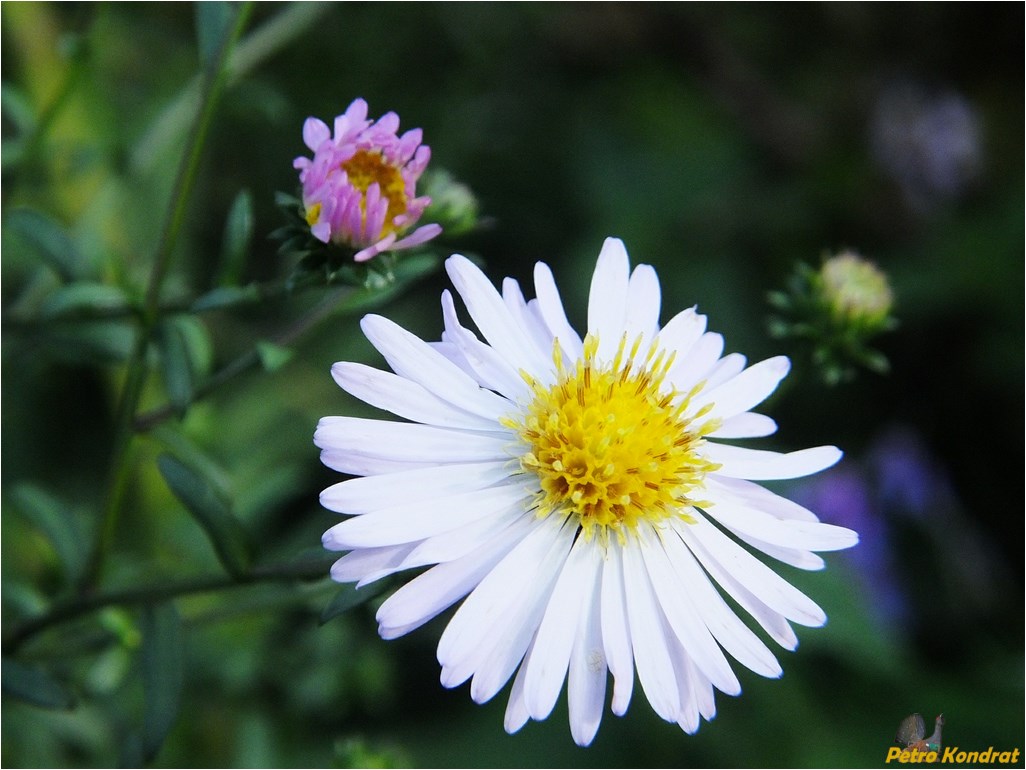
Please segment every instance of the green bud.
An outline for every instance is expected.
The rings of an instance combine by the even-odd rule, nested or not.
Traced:
[[[876,265],[849,251],[845,251],[825,261],[818,274],[823,298],[832,313],[839,321],[856,323],[869,328],[879,328],[887,318],[893,304],[893,294],[886,276]]]
[[[444,170],[434,170],[424,174],[421,181],[421,187],[426,195],[431,198],[431,203],[425,211],[423,220],[440,224],[447,236],[461,235],[472,230],[477,226],[479,218],[479,206],[476,198],[468,186],[457,181],[451,174]]]

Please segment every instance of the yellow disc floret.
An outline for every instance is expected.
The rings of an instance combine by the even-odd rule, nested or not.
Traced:
[[[699,454],[704,436],[716,429],[718,420],[701,421],[711,404],[686,417],[691,400],[701,388],[701,384],[685,395],[664,383],[674,358],[652,346],[640,362],[635,359],[642,340],[636,340],[627,356],[625,336],[612,363],[600,366],[596,360],[598,340],[589,334],[584,343],[583,355],[572,369],[565,366],[557,343],[553,350],[557,382],[549,387],[524,374],[534,398],[519,418],[505,421],[529,448],[519,458],[522,471],[537,475],[540,485],[537,503],[538,516],[559,515],[576,517],[586,537],[613,531],[621,538],[641,521],[655,522],[674,516],[687,520],[692,506],[706,504],[691,498],[692,493],[701,491],[704,475],[717,467]]]
[[[401,168],[388,162],[379,150],[364,150],[360,149],[351,158],[341,164],[341,169],[346,172],[349,183],[365,194],[369,187],[376,182],[379,186],[381,196],[389,201],[382,234],[387,234],[395,230],[392,220],[407,211],[408,203],[406,192],[406,184],[401,173]]]

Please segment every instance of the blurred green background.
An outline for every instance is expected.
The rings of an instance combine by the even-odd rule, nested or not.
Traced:
[[[633,261],[656,265],[663,285],[663,319],[696,302],[733,349],[755,360],[784,351],[796,368],[770,406],[782,429],[767,445],[787,449],[834,442],[847,453],[837,470],[781,487],[830,521],[859,529],[863,543],[811,575],[780,568],[828,611],[825,629],[799,629],[800,651],[780,654],[785,676],[772,682],[740,670],[743,696],[718,698],[718,716],[692,737],[655,717],[639,689],[625,719],[608,714],[591,749],[573,746],[563,700],[549,720],[507,737],[501,726],[508,689],[484,707],[440,686],[433,650],[446,616],[394,643],[377,639],[373,601],[320,626],[319,615],[338,589],[327,580],[259,583],[179,598],[181,706],[153,763],[158,766],[878,766],[906,714],[945,715],[944,743],[967,750],[1024,748],[1022,487],[1020,483],[1023,292],[1023,95],[1020,4],[278,4],[255,5],[213,122],[164,290],[167,297],[196,297],[216,284],[228,211],[242,189],[252,195],[254,239],[238,275],[242,283],[280,279],[289,269],[267,235],[283,223],[274,191],[296,192],[302,121],[311,114],[328,121],[361,95],[375,117],[395,109],[406,128],[421,126],[434,160],[475,191],[488,226],[441,245],[479,255],[495,283],[508,274],[528,285],[535,260],[552,265],[572,322],[583,325],[591,266],[606,235],[623,237]],[[61,281],[39,256],[48,249],[9,223],[13,212],[40,211],[64,229],[57,251],[80,259],[80,276],[142,295],[188,127],[200,63],[195,7],[184,4],[3,4],[3,142],[3,633],[66,596],[105,495],[117,399],[132,333],[126,320],[68,326],[27,322],[19,312],[40,306]],[[320,466],[311,438],[318,417],[366,410],[334,385],[328,370],[337,359],[381,361],[359,333],[356,316],[339,312],[291,347],[291,359],[238,377],[132,445],[133,470],[102,586],[117,589],[224,573],[208,537],[167,488],[153,461],[161,450],[185,453],[215,477],[253,541],[258,563],[288,560],[313,548],[336,517],[318,507],[317,493],[339,478]],[[44,709],[5,695],[2,713],[4,766],[104,766],[127,761],[154,697],[144,695],[146,633],[158,620],[129,605],[108,608],[40,633],[17,651],[16,664],[42,667],[75,707]],[[804,348],[768,337],[766,292],[783,287],[795,264],[852,247],[888,271],[901,325],[877,341],[893,369],[829,389],[819,382]],[[200,368],[211,372],[284,327],[319,298],[315,292],[242,310],[206,313],[191,323]],[[438,339],[444,274],[435,272],[381,311],[425,338]],[[164,404],[168,385],[155,374],[142,392],[143,411]],[[39,491],[56,499],[61,518],[43,520],[31,500]]]

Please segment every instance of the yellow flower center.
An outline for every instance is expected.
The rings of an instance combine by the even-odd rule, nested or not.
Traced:
[[[652,347],[639,365],[635,363],[640,337],[625,357],[626,335],[612,364],[603,367],[596,363],[597,339],[591,335],[585,340],[583,356],[572,369],[564,366],[558,343],[554,346],[553,358],[558,378],[553,386],[547,386],[524,374],[535,396],[521,417],[503,422],[516,431],[529,450],[519,458],[522,471],[537,475],[541,487],[536,503],[538,516],[558,515],[575,517],[587,538],[598,532],[605,538],[611,530],[621,538],[643,521],[656,522],[675,516],[688,521],[690,507],[708,505],[690,498],[692,491],[701,490],[704,474],[719,467],[699,455],[704,436],[715,430],[720,421],[711,419],[696,425],[713,405],[707,405],[691,416],[684,416],[702,384],[685,395],[663,384],[674,357]]]
[[[388,207],[381,235],[386,235],[396,230],[393,224],[394,219],[407,211],[408,203],[406,192],[406,186],[401,174],[401,169],[387,162],[379,150],[358,150],[351,158],[341,164],[340,168],[346,172],[349,183],[366,195],[366,191],[374,182],[378,183],[382,197],[387,199]],[[361,201],[361,209],[366,217],[366,203]]]

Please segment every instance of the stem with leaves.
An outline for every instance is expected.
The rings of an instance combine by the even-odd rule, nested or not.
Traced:
[[[250,3],[244,3],[239,8],[232,23],[227,27],[219,47],[206,63],[199,110],[188,137],[173,188],[169,209],[161,232],[145,297],[141,321],[119,401],[107,493],[90,559],[84,574],[81,589],[83,594],[90,593],[101,580],[105,556],[115,531],[117,518],[130,472],[129,449],[133,435],[133,423],[147,374],[146,358],[152,335],[158,321],[160,291],[183,223],[206,137],[225,81],[228,56],[248,20],[252,7]]]

